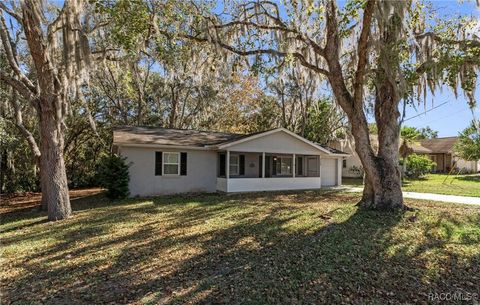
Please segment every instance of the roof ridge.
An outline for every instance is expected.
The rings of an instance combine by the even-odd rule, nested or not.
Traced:
[[[446,137],[440,137],[428,139],[421,139],[421,141],[435,140],[448,139],[454,138],[458,138],[458,136],[450,136]]]
[[[208,130],[204,130],[185,128],[168,128],[159,126],[139,125],[117,125],[112,127],[114,130],[124,128],[135,128],[156,129],[168,130],[187,131],[203,132],[208,133],[216,133],[229,135],[246,136],[251,134],[237,133],[226,132],[220,131]]]

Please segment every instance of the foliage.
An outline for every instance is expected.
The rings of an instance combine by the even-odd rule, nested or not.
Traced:
[[[34,161],[30,156],[31,152],[27,144],[10,123],[0,117],[0,193],[11,193],[22,192],[39,191],[38,170]]]
[[[422,139],[433,139],[438,137],[438,131],[436,131],[432,129],[428,126],[426,126],[426,127],[418,129],[418,130],[420,134],[419,138]]]
[[[344,115],[333,103],[332,98],[322,98],[313,103],[308,110],[308,118],[306,121],[304,136],[311,141],[323,144],[328,144],[333,140],[339,138],[339,134],[344,131],[346,124]]]
[[[404,141],[411,142],[415,141],[419,139],[421,135],[419,131],[414,127],[404,126],[401,128],[401,132],[400,136]]]
[[[428,156],[414,154],[410,154],[406,159],[406,173],[407,177],[412,178],[418,178],[423,176],[427,174],[432,171],[432,168],[437,164],[431,160]]]
[[[456,154],[465,160],[475,161],[480,160],[480,132],[476,125],[472,121],[471,125],[461,132],[459,136],[458,140],[454,147]]]
[[[358,166],[358,167],[354,165],[349,168],[349,172],[353,174],[358,177],[363,177],[364,173],[364,170],[362,166]]]
[[[359,198],[358,194],[314,191],[295,193],[273,193],[230,195],[178,196],[110,201],[99,195],[73,200],[74,217],[65,222],[45,225],[46,216],[37,211],[2,214],[0,229],[2,244],[2,263],[7,267],[0,270],[3,303],[35,304],[40,300],[47,305],[60,304],[207,304],[393,304],[430,303],[428,297],[434,286],[436,291],[478,291],[477,281],[480,270],[480,208],[473,206],[406,200],[413,211],[383,214],[358,209],[355,205]]]
[[[125,158],[114,154],[110,156],[104,157],[102,161],[99,169],[100,181],[100,186],[107,188],[106,196],[111,199],[126,198],[129,194],[129,186],[128,186],[130,178],[128,168],[129,170],[129,165],[125,162]]]
[[[369,123],[368,125],[369,133],[373,135],[378,135],[378,128],[376,123]]]

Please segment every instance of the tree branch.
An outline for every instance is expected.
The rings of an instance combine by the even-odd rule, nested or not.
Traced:
[[[211,39],[203,38],[196,36],[185,34],[181,34],[178,36],[199,42],[203,43],[210,42],[216,44],[229,51],[238,55],[244,56],[264,54],[267,54],[280,57],[284,57],[290,55],[299,60],[302,65],[319,73],[328,77],[330,73],[329,71],[309,62],[302,53],[294,52],[283,52],[272,48],[264,49],[242,50],[234,47],[230,45],[218,40],[213,38]],[[162,30],[161,33],[170,38],[170,34]]]
[[[32,93],[30,89],[25,86],[22,82],[17,79],[14,78],[1,70],[0,71],[0,79],[9,85],[15,90],[19,92],[23,97],[29,100],[31,100],[35,98],[34,94]]]
[[[370,29],[372,21],[373,13],[375,6],[375,0],[369,0],[366,5],[363,16],[363,20],[362,29],[359,40],[358,45],[358,50],[357,57],[358,55],[357,69],[355,74],[354,91],[354,99],[357,101],[363,101],[363,86],[364,78],[366,70],[368,55],[368,42],[370,34]]]
[[[27,78],[18,65],[18,60],[15,56],[14,47],[10,36],[7,29],[4,17],[0,13],[0,38],[5,51],[8,62],[13,71],[17,76],[19,80],[23,83],[23,87],[30,91],[30,95],[35,95],[37,91],[36,88],[31,81]],[[24,91],[22,90],[17,90],[20,92]]]
[[[6,12],[7,14],[11,16],[17,20],[17,22],[21,24],[23,21],[22,17],[17,13],[11,10],[1,1],[0,2],[0,9]]]

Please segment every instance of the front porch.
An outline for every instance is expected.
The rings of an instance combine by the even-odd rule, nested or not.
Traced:
[[[261,191],[314,189],[318,189],[324,186],[340,185],[341,174],[337,174],[340,168],[338,159],[330,158],[323,158],[319,155],[290,153],[258,152],[250,152],[232,151],[226,150],[218,153],[217,172],[217,190],[224,192],[238,192]]]

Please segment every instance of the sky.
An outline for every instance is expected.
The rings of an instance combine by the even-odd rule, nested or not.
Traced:
[[[463,93],[459,91],[458,98],[456,98],[453,92],[445,86],[439,90],[433,95],[429,94],[426,104],[417,105],[416,110],[412,107],[408,109],[405,118],[406,120],[404,125],[416,127],[420,128],[428,126],[439,132],[439,137],[455,136],[469,125],[473,117],[472,112],[468,105]],[[460,3],[456,0],[444,1],[433,1],[434,6],[438,8],[446,18],[457,18],[458,14],[465,15],[473,15],[480,19],[480,9],[472,2]],[[475,96],[477,101],[480,103],[480,81],[478,81]],[[480,107],[477,106],[474,111],[477,118],[480,118]],[[437,108],[430,110],[435,107]]]

